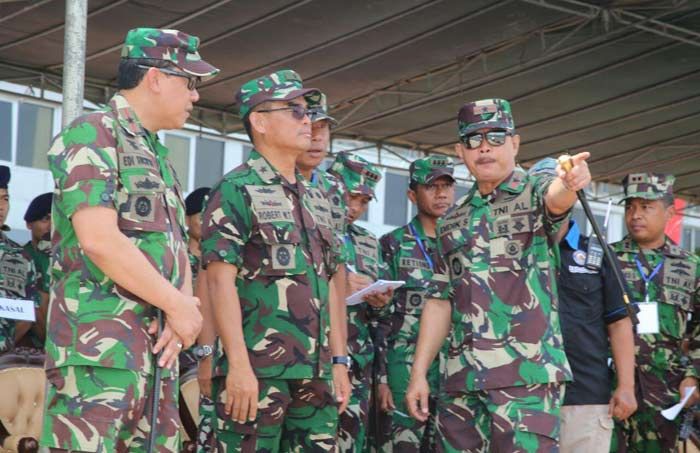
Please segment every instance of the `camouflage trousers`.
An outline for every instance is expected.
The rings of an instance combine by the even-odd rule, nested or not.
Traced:
[[[147,451],[150,427],[154,376],[144,373],[128,370],[86,366],[67,366],[47,370],[48,389],[46,394],[44,420],[40,446],[87,452],[114,453]],[[174,376],[161,379],[158,424],[155,428],[157,451],[162,453],[177,451],[180,445],[180,422],[178,408],[178,379]]]
[[[661,416],[660,411],[679,402],[680,398],[678,390],[683,377],[682,373],[662,372],[641,372],[637,369],[635,388],[638,405],[637,411],[624,422],[616,421],[611,451],[622,452],[637,452],[650,453],[675,451],[679,433],[679,429],[683,416],[679,415],[675,420],[670,421]]]
[[[197,442],[197,453],[210,453],[216,451],[216,445],[214,429],[215,419],[215,406],[214,402],[211,398],[201,395],[200,394],[199,405],[199,420],[196,444]]]
[[[224,407],[226,399],[225,377],[213,378],[212,391],[216,401],[215,408],[216,423],[215,436],[218,452],[239,452],[244,453],[263,452],[267,453],[286,452],[300,452],[317,453],[335,451],[338,414],[331,381],[323,379],[258,379],[259,397],[257,418],[254,422],[238,423],[225,414]]]
[[[503,453],[526,452],[557,452],[560,423],[560,409],[564,395],[564,384],[549,383],[452,394],[441,393],[437,411],[437,446],[436,451],[449,453],[464,452],[485,452]]]
[[[361,368],[354,361],[349,372],[352,389],[350,400],[346,410],[340,415],[339,420],[338,439],[339,451],[342,453],[363,453],[367,451],[367,443],[369,419],[369,411],[371,391],[371,375],[372,367],[371,363]]]
[[[435,452],[435,418],[437,393],[440,377],[439,363],[436,359],[429,369],[427,375],[431,390],[431,412],[427,422],[420,422],[409,415],[405,400],[406,393],[415,351],[415,344],[402,341],[391,342],[387,352],[387,374],[388,382],[396,409],[390,415],[390,434],[380,450],[385,453],[399,452],[404,453]]]

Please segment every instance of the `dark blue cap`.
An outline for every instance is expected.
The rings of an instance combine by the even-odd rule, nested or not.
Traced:
[[[33,222],[43,218],[51,213],[52,193],[48,192],[40,195],[34,198],[29,205],[25,213],[24,218],[25,222]]]
[[[11,174],[10,169],[9,167],[4,165],[0,165],[0,189],[7,189],[10,180]]]
[[[204,207],[204,201],[206,197],[210,191],[210,187],[202,187],[195,190],[188,195],[185,200],[186,210],[186,216],[197,214],[203,211]]]

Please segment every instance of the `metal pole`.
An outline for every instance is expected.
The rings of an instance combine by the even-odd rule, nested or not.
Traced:
[[[629,316],[634,326],[638,323],[635,308],[631,305],[631,300],[625,280],[611,251],[590,208],[585,192],[581,189],[576,192],[578,199],[582,206],[585,214],[593,229],[594,233],[598,240],[603,250],[604,258],[606,259],[621,290],[624,303],[626,307]],[[559,157],[558,162],[565,172],[569,172],[573,167],[573,162],[570,156],[564,155]]]
[[[84,92],[85,58],[87,27],[87,0],[67,0],[66,2],[63,65],[63,98],[62,121],[63,127],[82,114]]]

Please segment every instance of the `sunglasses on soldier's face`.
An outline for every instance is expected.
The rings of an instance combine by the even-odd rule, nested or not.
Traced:
[[[480,147],[484,139],[492,146],[501,146],[505,144],[507,136],[513,136],[513,134],[504,130],[491,130],[487,132],[477,132],[469,134],[461,138],[462,143],[464,143],[468,149],[475,149]]]
[[[314,108],[308,109],[302,105],[298,104],[291,104],[287,107],[276,108],[270,109],[263,109],[257,110],[254,112],[262,113],[266,113],[278,111],[291,111],[293,119],[301,121],[306,116],[310,117],[317,112]]]
[[[190,92],[196,89],[202,78],[194,76],[182,72],[167,68],[162,68],[153,66],[141,65],[137,66],[143,69],[148,69],[152,67],[165,74],[178,77],[187,78],[187,87]]]

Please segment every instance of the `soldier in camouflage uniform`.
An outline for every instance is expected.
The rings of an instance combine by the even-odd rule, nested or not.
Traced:
[[[379,250],[379,245],[375,235],[355,223],[366,211],[370,200],[375,196],[374,190],[381,177],[379,170],[361,157],[342,152],[337,157],[328,172],[342,183],[346,201],[348,225],[344,239],[347,257],[348,283],[347,296],[367,286],[381,277],[384,271]],[[375,350],[371,331],[373,324],[382,314],[386,314],[386,309],[381,309],[389,302],[391,291],[385,294],[368,296],[362,304],[348,306],[347,330],[348,334],[348,348],[352,361],[349,372],[352,385],[352,392],[347,410],[340,416],[339,437],[340,452],[366,452],[368,435],[370,395],[372,388],[372,373]]]
[[[212,391],[216,404],[216,435],[219,451],[331,451],[335,449],[338,412],[330,379],[346,374],[345,365],[331,366],[332,356],[343,349],[330,323],[329,298],[338,296],[334,288],[338,253],[328,202],[323,198],[311,197],[295,167],[296,158],[311,146],[311,124],[308,107],[319,103],[320,91],[310,88],[304,89],[299,75],[289,69],[281,71],[246,82],[237,93],[239,113],[255,148],[246,162],[228,173],[213,189],[203,216],[202,263],[207,273],[209,292],[224,353],[216,356]]]
[[[346,250],[344,242],[344,238],[347,227],[346,210],[343,187],[336,177],[329,173],[321,171],[319,167],[327,156],[331,138],[331,128],[336,126],[337,122],[328,112],[326,95],[322,93],[319,102],[311,109],[312,134],[311,147],[299,156],[296,162],[297,168],[304,178],[311,198],[324,198],[330,203],[330,209],[332,228],[335,235],[339,252],[338,261],[339,266],[335,275],[336,289],[340,297],[332,298],[330,302],[331,315],[331,326],[338,323],[344,327],[347,321],[347,311],[344,299],[346,288],[346,270],[343,264],[346,260]],[[334,389],[339,405],[338,412],[343,414],[348,404],[351,390],[349,378],[334,383]],[[347,337],[343,327],[340,355],[347,356]],[[315,203],[313,206],[323,208],[322,204]],[[320,216],[325,215],[321,211]]]
[[[38,292],[38,277],[36,269],[31,257],[19,244],[7,237],[6,232],[10,229],[5,223],[9,212],[10,204],[10,199],[8,191],[8,186],[10,178],[10,168],[1,164],[0,169],[0,297],[12,299],[30,300],[34,302],[37,319],[39,322],[40,310],[40,298]],[[0,355],[10,351],[14,348],[16,342],[23,338],[32,328],[43,327],[42,322],[35,323],[0,317]],[[36,332],[40,334],[44,332]]]
[[[387,267],[387,279],[406,281],[406,285],[397,289],[391,302],[391,317],[379,325],[384,332],[378,337],[387,339],[388,345],[377,347],[382,369],[386,369],[386,376],[379,386],[383,410],[391,412],[391,435],[381,449],[385,452],[434,452],[434,428],[435,405],[431,405],[431,419],[426,423],[410,418],[404,401],[418,335],[420,317],[432,283],[437,250],[435,231],[437,221],[454,203],[455,194],[452,162],[445,157],[433,156],[416,160],[410,165],[408,198],[416,205],[418,213],[409,223],[383,236],[380,240],[383,260]],[[432,400],[436,398],[440,379],[439,361],[435,360],[427,371]]]
[[[192,296],[191,274],[187,252],[183,194],[166,149],[159,141],[156,131],[182,127],[199,96],[196,89],[197,81],[214,76],[219,70],[202,60],[197,51],[199,39],[175,30],[141,28],[128,31],[117,76],[119,91],[104,108],[76,119],[55,138],[47,156],[55,184],[52,211],[52,288],[46,348],[47,391],[41,444],[55,451],[126,452],[146,450],[149,436],[154,434],[158,451],[169,452],[179,449],[179,420],[177,404],[177,356],[183,347],[189,347],[197,337],[202,322],[197,299]],[[159,385],[158,426],[151,426],[152,391]],[[161,336],[157,337],[156,306],[163,311],[165,323]],[[162,381],[154,382],[155,367],[164,367]]]
[[[51,207],[52,193],[49,192],[38,196],[33,199],[25,212],[24,219],[31,234],[31,240],[24,245],[23,249],[31,258],[35,266],[37,279],[37,286],[40,303],[36,316],[36,321],[23,340],[23,345],[40,349],[44,349],[46,326],[46,319],[48,308],[48,298],[50,280],[48,271],[50,250]]]
[[[30,203],[25,213],[24,218],[27,228],[31,234],[31,240],[24,245],[24,249],[31,257],[35,265],[40,284],[39,289],[48,295],[49,289],[49,277],[48,270],[49,264],[50,242],[46,248],[46,242],[45,237],[50,236],[51,222],[51,211],[52,193],[48,192],[34,198]]]
[[[619,259],[633,301],[641,308],[638,317],[641,323],[636,326],[635,343],[637,367],[636,390],[639,409],[626,422],[617,424],[618,450],[649,453],[675,451],[681,416],[670,422],[658,412],[677,403],[687,388],[695,393],[685,407],[689,407],[698,401],[698,374],[700,370],[700,268],[698,257],[683,250],[672,242],[664,233],[666,224],[675,214],[673,203],[673,176],[653,173],[629,174],[624,180],[625,221],[629,235],[611,246]],[[658,322],[651,329],[641,333],[647,313],[658,315]],[[689,353],[685,357],[681,345],[687,337],[690,341]]]
[[[436,295],[424,307],[407,399],[410,413],[420,420],[428,419],[429,384],[426,379],[426,372],[447,336],[451,332],[445,372],[437,411],[438,451],[544,452],[557,450],[559,430],[559,411],[563,396],[563,382],[571,379],[571,371],[564,352],[557,310],[556,285],[557,244],[554,235],[576,201],[576,191],[589,184],[590,176],[585,160],[590,153],[581,153],[572,157],[573,168],[568,174],[558,167],[557,175],[529,175],[514,163],[519,144],[508,102],[499,98],[466,103],[458,113],[459,141],[455,149],[477,181],[470,192],[440,220],[437,234],[440,252],[435,267],[448,276],[446,284],[436,284]]]
[[[201,217],[206,199],[210,191],[210,187],[200,187],[191,192],[185,199],[185,218],[188,235],[188,253],[192,275],[192,281],[194,294],[200,301],[200,309],[203,319],[202,330],[197,340],[197,344],[182,352],[179,357],[181,376],[196,367],[200,394],[198,409],[199,415],[196,438],[192,440],[200,451],[213,452],[215,447],[214,434],[214,404],[211,398],[211,375],[213,367],[212,356],[216,335],[207,289],[206,274],[201,268]],[[180,406],[181,415],[188,408]]]

